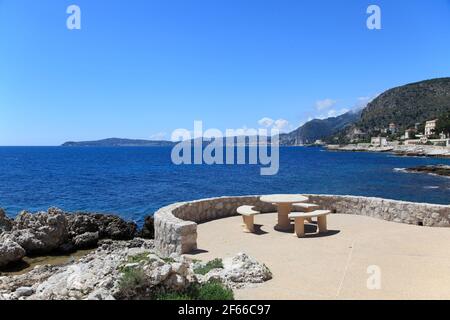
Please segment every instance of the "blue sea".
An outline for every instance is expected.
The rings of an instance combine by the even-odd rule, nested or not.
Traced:
[[[68,211],[82,211],[118,214],[127,219],[142,223],[143,218],[163,206],[174,202],[219,196],[282,193],[307,193],[373,196],[393,199],[443,204],[450,204],[450,179],[431,175],[404,173],[395,169],[430,164],[450,164],[450,159],[407,157],[397,157],[390,154],[374,153],[350,153],[328,152],[320,148],[280,148],[280,174],[273,176],[261,176],[259,165],[197,165],[177,166],[171,163],[171,148],[164,147],[158,148],[121,147],[116,148],[12,147],[0,147],[0,206],[12,217],[22,210],[39,211],[54,205]]]

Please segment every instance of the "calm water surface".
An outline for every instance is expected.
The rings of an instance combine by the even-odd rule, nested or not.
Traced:
[[[92,211],[117,214],[140,223],[145,215],[151,214],[160,207],[175,202],[216,196],[283,193],[345,194],[382,197],[393,199],[444,204],[450,203],[450,179],[423,174],[410,174],[399,172],[394,169],[430,164],[450,164],[450,159],[402,157],[378,153],[349,153],[327,152],[320,148],[280,148],[280,173],[275,176],[260,176],[258,166],[251,165],[217,166],[174,166],[170,158],[171,148],[78,148],[47,147],[0,147],[0,204],[12,217],[24,209],[32,211],[44,210],[53,205],[68,211]]]

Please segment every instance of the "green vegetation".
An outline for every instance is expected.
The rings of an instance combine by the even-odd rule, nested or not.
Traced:
[[[196,274],[205,275],[210,271],[214,269],[223,269],[223,263],[222,259],[215,259],[213,260],[208,262],[204,265],[198,267],[194,269],[194,271]]]
[[[232,290],[226,287],[218,281],[210,281],[210,282],[203,284],[198,291],[198,295],[197,300],[234,300],[234,295]]]
[[[121,270],[122,274],[122,278],[120,280],[119,285],[121,292],[126,293],[132,293],[136,291],[136,289],[138,289],[144,286],[145,282],[145,275],[142,269],[138,268],[134,268],[126,267]]]
[[[406,85],[388,90],[372,101],[362,112],[360,119],[351,125],[346,127],[329,137],[325,139],[328,143],[341,144],[348,144],[352,138],[357,139],[362,137],[355,137],[352,133],[355,128],[362,130],[369,137],[377,136],[381,134],[381,129],[387,129],[390,123],[394,123],[397,127],[397,133],[388,135],[388,140],[397,139],[408,129],[412,128],[419,124],[418,128],[418,132],[424,132],[424,126],[426,121],[443,118],[438,125],[437,132],[441,132],[450,127],[448,120],[450,116],[442,116],[450,113],[450,78],[439,78]]]
[[[366,131],[369,131],[376,127],[381,128],[387,128],[390,123],[395,123],[401,131],[414,126],[417,123],[423,123],[429,120],[436,119],[444,113],[450,111],[450,78],[440,78],[406,85],[389,90],[382,94],[369,104],[362,114],[361,119],[356,125]]]
[[[190,300],[194,300],[191,296],[185,293],[175,292],[168,292],[170,293],[165,293],[157,295],[155,299],[156,300],[185,300],[183,301]]]
[[[170,292],[162,294],[157,295],[156,298],[158,300],[218,300],[222,301],[227,300],[234,300],[234,296],[233,291],[225,286],[219,281],[215,280],[212,280],[208,282],[200,285],[192,285],[184,292]]]
[[[439,118],[436,125],[436,133],[439,133],[443,132],[448,135],[449,133],[450,135],[450,112],[448,112],[439,117]]]
[[[306,123],[296,130],[288,134],[284,134],[280,135],[280,145],[293,145],[298,144],[301,142],[305,144],[313,143],[317,140],[325,140],[331,143],[328,138],[351,125],[360,119],[361,112],[349,112],[342,115],[325,119],[315,119]]]
[[[172,258],[160,258],[166,263],[172,263],[177,262]]]
[[[144,261],[148,261],[148,257],[149,253],[141,253],[136,255],[128,257],[127,263],[138,263]]]

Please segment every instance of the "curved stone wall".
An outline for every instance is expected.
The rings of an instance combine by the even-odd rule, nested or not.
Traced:
[[[241,197],[221,197],[173,204],[162,208],[154,214],[155,228],[155,244],[157,249],[162,256],[168,256],[173,253],[183,254],[197,250],[197,224],[236,215],[236,210],[239,206],[246,205],[254,206],[263,213],[276,212],[276,207],[271,204],[261,202],[258,196],[245,196]],[[433,227],[450,227],[450,206],[416,203],[383,199],[351,196],[319,195],[308,195],[311,203],[316,203],[325,209],[329,209],[334,213],[363,215],[395,222]]]

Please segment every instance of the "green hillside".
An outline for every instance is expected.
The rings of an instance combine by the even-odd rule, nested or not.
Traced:
[[[415,123],[420,123],[440,117],[450,110],[450,78],[440,78],[411,84],[391,89],[382,94],[373,101],[363,110],[361,120],[355,125],[365,131],[370,132],[377,128],[387,128],[390,123],[394,123],[402,129],[413,127]]]

